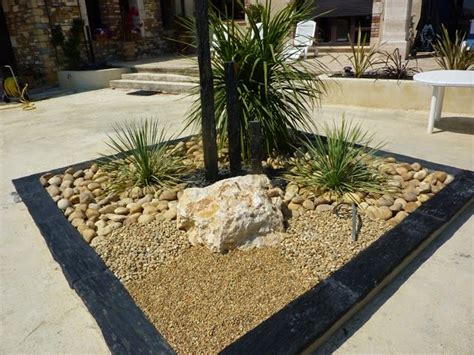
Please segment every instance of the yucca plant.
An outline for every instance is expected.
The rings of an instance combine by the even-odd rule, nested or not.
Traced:
[[[304,141],[298,153],[300,158],[293,161],[289,171],[285,176],[288,181],[292,181],[305,188],[309,191],[313,191],[317,194],[328,192],[336,196],[341,201],[344,195],[353,196],[354,193],[375,194],[383,194],[386,187],[387,179],[385,175],[367,163],[367,157],[373,156],[382,144],[374,145],[374,136],[363,130],[360,125],[348,123],[343,119],[341,125],[331,127],[324,125],[323,133],[327,137],[315,136],[314,140]],[[354,197],[354,203],[358,202]]]
[[[324,85],[315,73],[323,71],[316,62],[302,64],[289,60],[288,42],[297,23],[311,16],[313,1],[306,0],[299,5],[294,1],[278,12],[271,14],[271,1],[267,0],[259,17],[247,14],[249,27],[245,28],[232,21],[221,19],[211,8],[210,15],[210,26],[212,33],[212,66],[214,81],[214,89],[217,132],[222,145],[227,135],[226,89],[224,67],[225,61],[232,61],[236,63],[238,93],[241,110],[241,141],[244,158],[249,157],[250,147],[249,121],[257,120],[261,123],[264,139],[264,148],[269,155],[273,150],[286,151],[295,140],[296,129],[310,129],[312,108],[316,105],[321,94],[324,90]],[[200,99],[196,99],[187,119],[188,125],[199,125],[201,121]]]
[[[384,66],[377,70],[377,74],[384,78],[399,79],[406,79],[421,71],[418,67],[410,65],[410,60],[401,58],[402,57],[397,47],[392,53],[384,52],[385,59],[383,62]]]
[[[157,120],[146,119],[139,122],[134,121],[117,124],[113,127],[114,133],[108,136],[107,146],[115,153],[112,157],[104,156],[103,169],[114,174],[114,179],[107,188],[114,192],[120,192],[136,186],[143,187],[148,186],[160,188],[172,186],[180,182],[180,178],[188,169],[183,162],[185,157],[175,154],[166,141],[165,129],[160,128]]]
[[[377,48],[367,43],[367,34],[362,35],[361,27],[359,27],[357,37],[357,41],[355,44],[349,33],[348,35],[348,39],[351,49],[351,55],[347,56],[347,57],[351,64],[354,73],[354,77],[360,78],[371,68],[375,62],[375,58],[378,53]]]
[[[462,46],[465,36],[456,31],[454,43],[451,39],[447,29],[442,25],[442,33],[433,44],[435,60],[440,67],[445,70],[469,70],[470,67],[474,65],[474,52],[468,50],[467,46]]]

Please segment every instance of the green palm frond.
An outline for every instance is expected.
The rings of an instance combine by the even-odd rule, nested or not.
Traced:
[[[447,29],[442,25],[442,33],[433,44],[435,60],[442,69],[449,70],[469,70],[470,67],[474,65],[474,52],[468,50],[468,48],[462,46],[465,36],[461,36],[459,32],[456,30],[454,43],[451,39]]]
[[[286,151],[295,140],[296,129],[311,129],[311,110],[318,104],[320,96],[325,92],[325,86],[317,75],[326,70],[316,61],[302,63],[288,60],[288,41],[291,37],[297,23],[311,17],[313,1],[305,0],[299,5],[293,2],[279,12],[271,13],[271,1],[267,0],[258,20],[253,16],[248,16],[248,29],[232,21],[222,19],[215,12],[210,11],[211,46],[213,54],[212,61],[217,132],[221,140],[221,145],[225,141],[227,133],[226,90],[224,65],[225,61],[234,61],[236,65],[240,105],[242,114],[241,125],[241,139],[244,157],[249,157],[250,143],[249,121],[258,120],[262,127],[266,152],[270,153],[274,150]],[[201,111],[200,100],[197,98],[187,118],[187,124],[198,127],[201,122]]]

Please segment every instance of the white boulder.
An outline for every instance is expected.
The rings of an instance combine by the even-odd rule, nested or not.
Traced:
[[[283,216],[278,201],[272,204],[272,200],[268,195],[268,190],[271,186],[268,178],[264,175],[246,175],[222,180],[204,188],[189,188],[184,190],[177,206],[177,220],[178,228],[186,230],[191,244],[196,245],[201,244],[205,245],[211,250],[217,252],[223,252],[240,247],[257,247],[276,244],[280,238],[279,232],[283,232]]]

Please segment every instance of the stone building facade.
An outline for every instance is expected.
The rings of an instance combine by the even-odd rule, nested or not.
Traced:
[[[74,19],[81,18],[84,22],[84,38],[81,45],[81,50],[84,62],[100,64],[108,61],[128,59],[128,60],[163,54],[172,50],[172,43],[165,38],[172,37],[172,29],[167,30],[162,27],[163,20],[160,5],[164,2],[159,0],[101,0],[97,1],[79,0],[1,0],[1,8],[9,35],[9,42],[15,63],[12,63],[20,73],[28,78],[34,78],[35,82],[53,83],[57,81],[56,71],[63,66],[64,60],[61,48],[52,45],[52,32],[54,27],[59,25],[66,37]],[[128,8],[134,7],[137,12],[134,20],[137,30],[133,33],[128,33],[127,22],[131,22],[124,10],[124,6]],[[91,10],[90,4],[98,7]],[[96,28],[91,27],[92,20]],[[98,20],[101,24],[98,29]]]

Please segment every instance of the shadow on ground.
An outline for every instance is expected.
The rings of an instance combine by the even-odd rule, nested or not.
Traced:
[[[474,135],[474,117],[459,117],[454,116],[450,117],[443,117],[437,122],[435,122],[435,127],[441,131],[434,131],[433,133],[448,131],[456,133]]]
[[[471,203],[469,207],[460,215],[456,218],[450,226],[419,255],[385,288],[368,303],[361,311],[356,314],[337,331],[320,347],[310,354],[315,355],[332,354],[347,340],[365,324],[378,310],[403,284],[415,271],[439,249],[445,242],[449,240],[462,225],[467,222],[474,212],[474,204]]]

